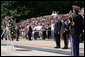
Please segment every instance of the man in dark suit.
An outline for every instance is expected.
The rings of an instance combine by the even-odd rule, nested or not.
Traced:
[[[70,30],[71,40],[71,50],[72,56],[79,56],[79,41],[80,35],[83,29],[83,17],[82,16],[78,14],[78,10],[81,8],[75,5],[71,6],[73,7],[73,13],[71,19],[70,17],[71,23],[70,22],[71,26]]]
[[[56,47],[53,48],[60,48],[60,36],[61,24],[61,20],[58,19],[60,18],[57,18],[54,29],[54,33],[55,37]]]
[[[32,33],[32,29],[31,25],[29,25],[28,34],[28,39],[31,40],[33,39],[31,39]]]

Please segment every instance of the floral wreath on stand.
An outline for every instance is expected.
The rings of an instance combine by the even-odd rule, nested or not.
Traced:
[[[8,27],[8,31],[6,30],[6,34],[5,35],[7,36],[8,40],[14,40],[16,37],[16,33],[15,26],[16,20],[13,20],[12,17],[10,17],[6,16],[2,22],[3,22],[4,28],[3,28],[4,30],[7,26]]]

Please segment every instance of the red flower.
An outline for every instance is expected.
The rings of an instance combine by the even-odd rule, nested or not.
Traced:
[[[12,38],[15,39],[15,38],[16,37]]]
[[[10,26],[11,27],[12,27],[11,23]]]
[[[8,24],[10,25],[12,23],[9,22]]]
[[[6,22],[6,19],[5,20]]]
[[[8,29],[11,30],[11,29],[12,28]]]
[[[11,21],[9,20],[8,20],[9,22]]]

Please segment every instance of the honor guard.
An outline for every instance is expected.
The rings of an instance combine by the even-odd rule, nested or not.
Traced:
[[[78,14],[78,12],[80,8],[81,7],[79,7],[75,5],[72,6],[73,10],[73,14],[71,15],[70,22],[71,20],[70,27],[70,32],[71,46],[71,52],[72,56],[79,56],[79,38],[83,28],[83,17],[82,16]]]

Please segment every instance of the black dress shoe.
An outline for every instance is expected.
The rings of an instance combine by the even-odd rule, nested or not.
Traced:
[[[53,47],[56,48],[61,48],[57,46],[58,47]]]
[[[61,48],[64,49],[68,49],[68,47],[63,47],[65,48]]]

